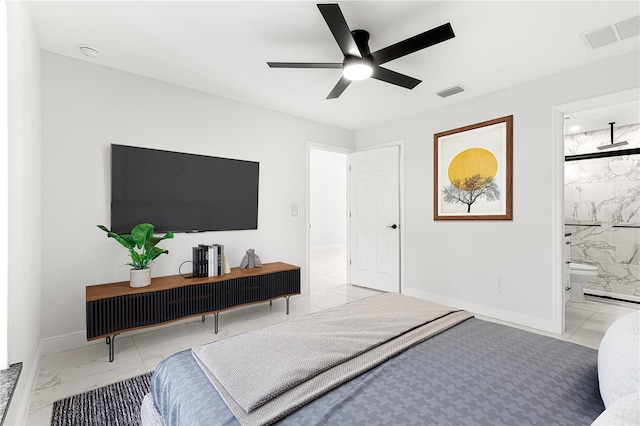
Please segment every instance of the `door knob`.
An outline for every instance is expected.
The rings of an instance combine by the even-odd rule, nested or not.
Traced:
[[[398,226],[395,224],[389,226],[389,225],[385,226],[388,228],[394,229],[397,229]]]

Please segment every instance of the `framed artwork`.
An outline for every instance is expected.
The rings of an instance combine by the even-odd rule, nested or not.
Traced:
[[[434,220],[512,220],[512,164],[513,116],[511,115],[435,134],[434,139]]]

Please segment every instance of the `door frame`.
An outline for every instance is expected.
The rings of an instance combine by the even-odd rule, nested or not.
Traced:
[[[308,141],[307,140],[306,157],[306,195],[305,206],[307,214],[305,215],[306,233],[306,282],[310,291],[310,252],[311,248],[310,243],[311,210],[310,201],[311,196],[310,167],[310,163],[311,149],[321,150],[338,153],[347,154],[347,161],[345,166],[347,169],[347,178],[345,183],[346,187],[346,199],[347,211],[345,211],[347,228],[346,231],[346,249],[348,255],[350,248],[349,221],[348,216],[350,193],[348,168],[349,166],[348,155],[356,151],[355,149]],[[347,267],[347,282],[350,282],[350,268]]]
[[[551,261],[552,285],[553,290],[552,297],[552,324],[556,324],[559,328],[555,331],[560,335],[565,329],[565,313],[563,273],[564,225],[564,122],[565,114],[577,113],[587,110],[640,100],[640,91],[636,88],[635,88],[595,97],[589,98],[559,105],[552,107],[552,157],[551,219],[552,231]]]
[[[404,167],[405,163],[404,158],[404,140],[398,140],[390,142],[359,149],[348,148],[310,141],[307,141],[306,156],[306,195],[305,206],[307,214],[305,215],[306,233],[306,278],[307,286],[310,290],[310,227],[311,223],[310,218],[311,213],[310,208],[310,157],[311,149],[316,149],[347,154],[348,155],[357,151],[362,151],[394,146],[399,146],[399,221],[400,232],[399,234],[400,240],[399,244],[400,256],[399,272],[400,274],[400,293],[404,293],[405,285],[404,276],[405,255],[404,244],[405,239],[404,190]],[[347,161],[347,182],[346,180],[347,212],[345,212],[347,219],[347,240],[346,245],[347,255],[349,255],[351,247],[350,238],[350,223],[348,215],[350,208],[350,191],[348,167],[349,167],[349,161]],[[351,283],[350,267],[347,267],[347,282]]]

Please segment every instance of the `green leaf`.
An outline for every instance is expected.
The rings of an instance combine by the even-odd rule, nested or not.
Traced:
[[[129,234],[126,234],[120,235],[116,233],[111,231],[104,226],[102,225],[97,225],[98,227],[106,232],[107,232],[108,237],[114,238],[117,241],[127,249],[131,249],[134,245],[134,243]]]
[[[159,247],[153,247],[152,249],[147,252],[147,256],[150,262],[154,260],[159,256],[162,254],[169,254],[168,250],[157,248]]]
[[[145,250],[148,251],[154,247],[161,241],[166,239],[170,239],[174,238],[174,236],[170,231],[163,236],[161,237],[156,237],[154,236],[148,239],[147,240],[144,246]]]
[[[144,247],[147,240],[153,237],[154,227],[152,224],[146,223],[135,226],[131,232],[131,235],[137,247],[140,249]]]

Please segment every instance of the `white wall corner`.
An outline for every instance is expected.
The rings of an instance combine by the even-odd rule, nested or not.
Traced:
[[[8,134],[6,130],[8,126],[8,60],[7,31],[0,31],[0,129],[4,129],[0,134],[0,229],[8,229]],[[8,368],[8,282],[8,236],[6,231],[0,235],[0,360],[0,370]],[[7,28],[7,14],[6,1],[0,7],[0,28]]]

